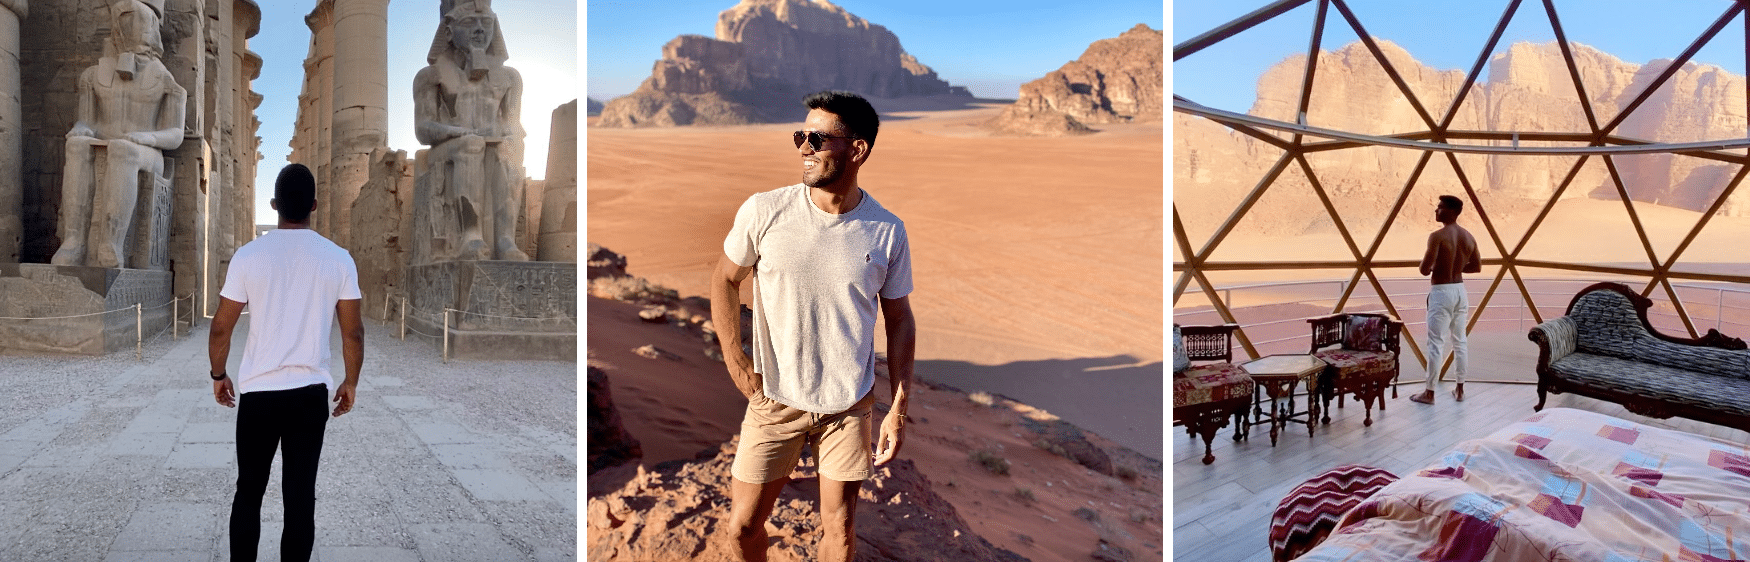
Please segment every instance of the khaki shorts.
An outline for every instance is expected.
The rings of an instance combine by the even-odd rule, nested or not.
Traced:
[[[867,480],[872,473],[872,453],[870,416],[876,393],[872,391],[850,408],[837,414],[817,414],[793,408],[761,395],[750,400],[742,423],[738,450],[732,466],[732,475],[745,483],[762,484],[788,476],[799,461],[805,442],[812,441],[817,470],[822,478],[844,482]]]

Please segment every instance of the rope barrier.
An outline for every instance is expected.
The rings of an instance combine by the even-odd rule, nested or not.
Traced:
[[[81,318],[125,311],[135,311],[138,305],[122,308],[78,315],[64,316],[40,317],[0,317],[0,320],[19,320],[23,321],[36,320],[49,320]],[[186,297],[175,297],[163,304],[150,307],[144,307],[144,310],[154,310],[168,306],[177,301],[187,299],[192,301],[193,296],[192,294]]]

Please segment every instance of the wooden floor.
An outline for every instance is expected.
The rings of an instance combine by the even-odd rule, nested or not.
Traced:
[[[1255,426],[1248,441],[1234,443],[1231,425],[1216,435],[1213,452],[1217,458],[1212,465],[1202,465],[1203,444],[1178,428],[1171,434],[1173,526],[1172,547],[1175,560],[1206,562],[1269,561],[1268,533],[1271,514],[1283,496],[1308,478],[1338,465],[1354,463],[1379,467],[1403,477],[1433,463],[1459,441],[1480,437],[1532,414],[1536,398],[1535,385],[1481,383],[1477,380],[1534,380],[1535,346],[1525,346],[1524,334],[1472,334],[1471,364],[1464,403],[1451,401],[1449,381],[1433,407],[1414,403],[1407,398],[1421,390],[1422,369],[1411,361],[1402,366],[1401,382],[1396,400],[1388,392],[1385,411],[1374,410],[1372,427],[1363,427],[1363,410],[1352,402],[1332,413],[1332,424],[1319,426],[1309,438],[1304,425],[1295,426],[1272,448],[1266,426]],[[1616,404],[1565,394],[1550,396],[1547,406],[1583,409],[1643,423],[1750,444],[1750,433],[1678,418],[1656,420],[1629,413]],[[1304,396],[1297,401],[1304,409]]]

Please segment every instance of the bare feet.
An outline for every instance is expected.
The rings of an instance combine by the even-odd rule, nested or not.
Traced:
[[[1434,393],[1431,391],[1425,391],[1410,398],[1411,401],[1419,403],[1432,405],[1434,402]]]
[[[1457,383],[1454,393],[1453,393],[1455,401],[1462,402],[1463,400],[1463,389],[1464,391],[1463,383]]]

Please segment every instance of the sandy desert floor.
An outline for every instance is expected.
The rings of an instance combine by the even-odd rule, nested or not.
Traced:
[[[1161,124],[1103,125],[1097,134],[1066,138],[988,137],[976,125],[999,111],[1001,104],[927,104],[898,108],[876,99],[877,108],[890,111],[860,182],[879,202],[905,220],[912,245],[916,288],[911,299],[919,324],[918,374],[969,391],[986,390],[1031,404],[1154,458],[1162,458],[1162,340],[1163,132]],[[739,204],[751,194],[799,182],[801,161],[789,137],[796,123],[753,126],[587,130],[587,240],[627,256],[629,271],[690,296],[708,294],[707,280]]]

